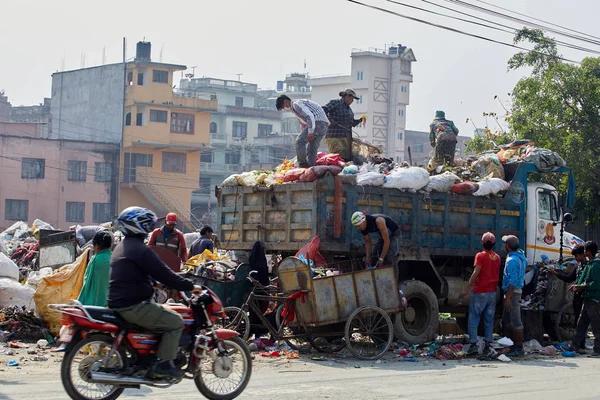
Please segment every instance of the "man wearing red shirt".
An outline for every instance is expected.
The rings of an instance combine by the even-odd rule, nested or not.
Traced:
[[[499,255],[493,251],[495,243],[495,237],[492,233],[488,232],[482,236],[482,243],[484,250],[476,255],[474,265],[474,270],[466,287],[461,294],[461,298],[467,295],[468,291],[473,287],[473,292],[470,301],[469,307],[468,328],[469,340],[471,344],[477,343],[477,333],[482,314],[484,319],[485,334],[484,339],[487,344],[493,342],[493,330],[496,301],[496,292],[499,281],[499,274],[501,261]]]

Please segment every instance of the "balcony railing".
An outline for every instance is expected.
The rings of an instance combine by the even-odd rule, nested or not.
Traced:
[[[239,172],[240,168],[240,164],[229,164],[215,163],[201,162],[200,165],[201,172],[228,173],[235,173]]]
[[[211,133],[211,139],[218,140],[227,140],[227,134],[223,133]]]

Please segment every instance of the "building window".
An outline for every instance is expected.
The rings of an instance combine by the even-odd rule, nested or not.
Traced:
[[[258,136],[261,137],[265,137],[270,136],[273,131],[273,125],[269,124],[258,124]]]
[[[235,106],[238,107],[243,107],[244,105],[244,98],[242,97],[235,97]]]
[[[217,123],[215,122],[211,122],[210,125],[210,133],[217,133]]]
[[[136,118],[136,125],[139,126],[143,126],[143,113],[137,113]]]
[[[199,180],[199,189],[204,192],[210,192],[211,186],[211,179],[208,177],[200,177]]]
[[[211,152],[202,152],[200,158],[202,159],[199,161],[203,162],[212,163],[213,161],[213,153]]]
[[[233,138],[237,138],[244,139],[247,137],[247,122],[233,121],[233,125],[232,134]]]
[[[413,149],[415,153],[423,153],[424,149],[424,147],[423,143],[418,143],[413,146]]]
[[[87,175],[87,162],[83,161],[76,161],[68,160],[68,181],[85,182]]]
[[[225,163],[228,164],[240,164],[241,158],[241,156],[239,152],[230,152],[225,154]]]
[[[84,222],[85,218],[85,202],[66,202],[66,222]]]
[[[178,113],[172,112],[171,115],[171,133],[194,134],[195,114]]]
[[[154,122],[165,123],[167,122],[168,116],[167,111],[159,110],[150,110],[150,122]]]
[[[407,86],[402,86],[401,89],[402,92],[405,93],[407,92]]]
[[[398,111],[398,115],[400,116],[404,116],[404,111],[405,110],[401,109]]]
[[[94,223],[101,223],[108,222],[112,220],[111,203],[93,203],[93,214],[92,219]]]
[[[112,163],[100,162],[95,162],[95,174],[94,178],[95,182],[112,182]]]
[[[162,163],[162,172],[181,173],[186,173],[186,153],[174,152],[163,152]]]
[[[125,120],[125,124],[126,126],[130,126],[131,124],[131,112],[130,112],[126,114]]]
[[[45,175],[45,159],[27,158],[22,158],[22,179],[44,179]]]
[[[5,220],[24,221],[28,221],[28,200],[5,199]]]
[[[168,71],[157,70],[153,70],[153,82],[160,83],[168,83],[169,74]]]
[[[363,100],[363,99],[361,94],[357,100],[356,99],[356,104],[362,104]]]
[[[131,71],[130,70],[127,74],[127,85],[129,86],[133,85],[133,72]]]
[[[137,83],[139,86],[143,86],[144,84],[144,73],[138,73],[138,78]]]
[[[136,182],[137,171],[137,167],[153,167],[153,154],[135,153],[130,153],[126,152],[124,155],[124,166],[123,181],[127,183],[132,182]]]
[[[402,140],[403,136],[403,132],[398,132],[397,135],[398,140]]]
[[[364,76],[363,71],[358,71],[357,74],[357,80],[360,81],[364,79]]]

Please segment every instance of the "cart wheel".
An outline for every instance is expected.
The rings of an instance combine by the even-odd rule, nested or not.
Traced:
[[[284,337],[284,341],[291,349],[301,352],[309,352],[311,348],[311,344],[308,339],[304,338],[285,339]],[[283,311],[285,304],[280,304],[275,311],[276,328],[279,330],[279,328],[283,322],[283,318],[281,315]],[[293,335],[302,331],[302,328],[295,328],[295,331],[288,327],[284,327],[283,331],[283,335],[288,337]]]
[[[217,320],[215,324],[217,328],[222,328],[234,330],[238,332],[243,340],[247,341],[250,335],[250,329],[251,327],[249,318],[247,314],[243,312],[240,308],[232,306],[223,308],[224,317],[218,320]]]
[[[330,353],[335,353],[341,351],[346,345],[344,337],[324,337],[314,336],[308,338],[309,343],[319,352]]]
[[[556,318],[555,326],[559,341],[568,341],[573,339],[575,335],[578,316],[575,315],[572,304],[570,303],[563,306],[559,312]]]
[[[393,339],[393,325],[390,318],[387,313],[378,307],[370,306],[363,306],[354,311],[349,318],[346,324],[345,331],[345,341],[351,353],[357,357],[363,359],[371,360],[381,358],[389,348]]]

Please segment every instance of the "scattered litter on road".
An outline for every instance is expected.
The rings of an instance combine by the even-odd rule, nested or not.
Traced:
[[[19,348],[17,349],[25,348],[29,348],[30,346],[26,344],[16,341],[12,341],[8,343],[8,347],[11,348]]]
[[[497,358],[499,361],[506,362],[511,362],[512,360],[504,354],[502,354]]]
[[[328,359],[326,357],[322,356],[314,356],[313,355],[312,360],[317,361],[327,361]]]
[[[10,367],[15,367],[19,366],[19,362],[15,360],[10,360],[5,364]]]
[[[281,357],[281,354],[277,351],[270,351],[272,352],[268,352],[260,353],[261,356],[264,357],[272,358]]]
[[[4,355],[11,356],[15,354],[13,350],[7,349],[3,349],[5,350],[0,350],[0,355]]]

